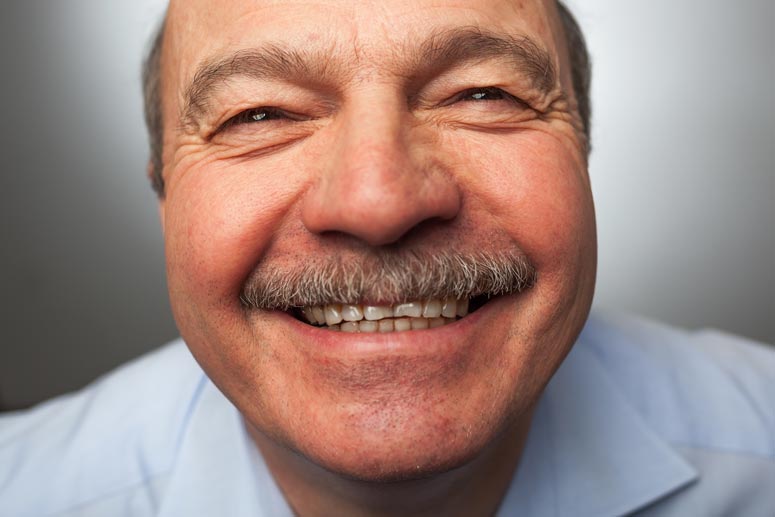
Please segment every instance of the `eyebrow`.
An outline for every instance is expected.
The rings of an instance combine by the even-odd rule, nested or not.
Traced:
[[[354,64],[330,49],[326,51],[288,48],[277,44],[268,43],[260,47],[239,50],[228,55],[209,59],[199,66],[193,78],[184,92],[184,101],[181,119],[184,127],[197,128],[201,118],[209,112],[211,99],[214,93],[234,77],[241,76],[265,80],[297,80],[309,82],[325,81],[335,75],[346,77],[352,75]],[[493,59],[503,60],[529,81],[530,85],[540,93],[548,95],[558,86],[557,68],[549,52],[529,37],[490,32],[474,27],[460,27],[434,33],[419,45],[404,44],[401,52],[395,54],[395,60],[409,64],[410,76],[425,75],[440,71],[460,63]]]

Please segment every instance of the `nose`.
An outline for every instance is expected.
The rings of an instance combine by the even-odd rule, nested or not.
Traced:
[[[319,175],[303,200],[301,214],[303,224],[313,233],[337,232],[350,235],[373,246],[387,245],[395,242],[422,222],[434,219],[447,220],[454,218],[459,213],[461,202],[460,191],[450,172],[442,165],[443,161],[434,148],[436,144],[428,128],[424,129],[412,123],[412,116],[404,107],[386,105],[379,109],[373,104],[340,112],[338,118],[330,127],[332,142],[321,161]]]

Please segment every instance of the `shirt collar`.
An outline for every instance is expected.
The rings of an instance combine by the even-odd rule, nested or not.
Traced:
[[[696,470],[666,443],[653,432],[619,391],[588,347],[583,335],[548,385],[536,409],[526,447],[511,486],[498,515],[585,516],[616,516],[628,514],[660,499],[693,482],[698,476]]]
[[[175,465],[162,500],[159,517],[171,517],[203,515],[213,516],[222,515],[232,517],[289,517],[293,514],[256,448],[247,433],[240,413],[203,373],[202,386],[183,436]]]

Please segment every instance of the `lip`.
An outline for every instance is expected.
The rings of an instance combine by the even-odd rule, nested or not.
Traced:
[[[353,358],[377,355],[408,355],[412,356],[435,355],[450,353],[465,347],[474,341],[476,336],[501,314],[512,306],[516,298],[528,293],[517,293],[509,295],[500,296],[491,300],[474,312],[452,323],[432,329],[412,330],[383,333],[351,333],[333,331],[303,323],[285,312],[277,311],[270,313],[288,331],[290,339],[314,354],[342,356]]]

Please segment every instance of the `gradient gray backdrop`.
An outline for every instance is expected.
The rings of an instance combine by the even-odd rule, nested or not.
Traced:
[[[600,240],[600,270],[596,304],[601,307],[637,312],[690,328],[712,326],[768,342],[775,341],[775,79],[775,2],[768,0],[725,1],[721,0],[578,0],[572,3],[587,34],[595,64],[592,176],[598,209]],[[20,407],[81,386],[111,368],[176,336],[166,297],[162,247],[154,199],[144,176],[146,149],[138,75],[141,52],[164,5],[160,0],[111,1],[101,0],[18,0],[4,2],[0,19],[1,105],[0,145],[2,232],[1,274],[3,287],[0,334],[0,407]]]

